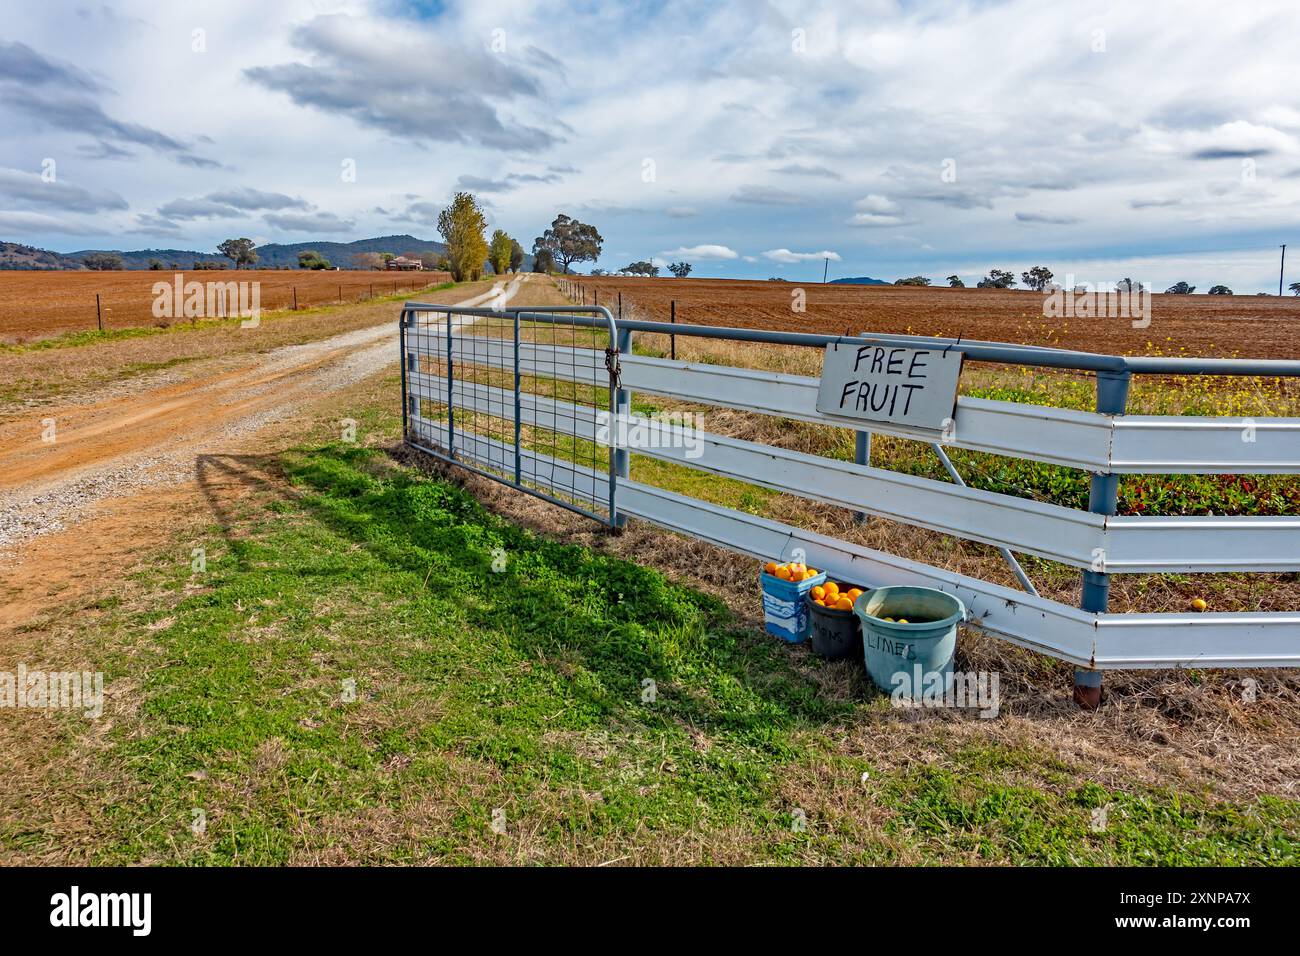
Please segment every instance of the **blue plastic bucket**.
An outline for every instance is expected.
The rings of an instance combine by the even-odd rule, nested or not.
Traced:
[[[812,578],[796,583],[760,571],[765,630],[769,633],[791,643],[799,643],[807,639],[809,631],[809,616],[804,596],[813,587],[826,581],[826,573],[822,572]]]
[[[915,674],[937,673],[946,684],[951,675],[958,627],[967,614],[964,604],[953,595],[932,588],[898,586],[879,588],[865,592],[856,600],[853,611],[862,622],[863,645],[866,670],[872,681],[883,690],[892,692],[899,687],[911,690],[905,696],[916,698],[921,695],[922,687],[911,687]],[[909,623],[897,623],[901,618]]]

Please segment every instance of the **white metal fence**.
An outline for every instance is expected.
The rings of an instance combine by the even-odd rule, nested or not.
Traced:
[[[626,468],[595,469],[517,441],[457,430],[456,455],[461,463],[513,470],[526,485],[562,488],[597,505],[617,501],[616,512],[762,559],[787,559],[796,548],[835,578],[869,586],[916,583],[959,595],[969,609],[971,626],[1088,669],[1300,665],[1300,612],[1109,613],[1086,610],[628,479]],[[1300,517],[1132,517],[1081,510],[693,430],[632,416],[647,440],[634,453],[934,531],[1060,562],[1092,575],[1091,585],[1113,573],[1300,572]],[[1083,469],[1101,477],[1123,474],[1300,474],[1300,419],[1124,416],[961,397],[957,403],[954,429],[943,445]],[[846,427],[816,411],[817,378],[630,354],[630,325],[641,331],[692,333],[690,327],[640,322],[620,326],[618,411],[626,412],[631,391],[783,418]],[[424,415],[416,398],[423,393],[452,394],[455,406],[510,418],[510,411],[583,442],[601,445],[610,411],[521,390],[475,383],[448,390],[447,378],[422,371],[422,356],[447,350],[447,329],[426,327],[441,312],[449,323],[455,307],[409,304],[402,317],[408,442],[437,451],[448,449],[448,424]],[[591,383],[607,369],[610,356],[600,349],[482,338],[454,329],[455,350],[491,367],[521,373]],[[873,424],[872,430],[933,443],[933,435]],[[524,324],[555,319],[521,309]]]

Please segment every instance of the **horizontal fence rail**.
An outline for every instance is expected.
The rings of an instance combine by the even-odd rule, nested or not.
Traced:
[[[949,344],[976,360],[1093,371],[1100,377],[1148,374],[1300,375],[1300,363],[1221,360],[1144,360],[1051,349],[901,336],[838,337],[626,321],[617,325],[619,398],[605,409],[530,391],[423,371],[413,356],[445,347],[446,330],[405,329],[406,388],[418,394],[449,395],[449,415],[462,408],[505,418],[521,416],[533,426],[612,450],[624,466],[604,472],[495,435],[470,433],[415,410],[407,417],[407,441],[436,454],[453,440],[461,464],[488,474],[506,464],[524,483],[562,485],[593,505],[609,499],[617,480],[618,512],[754,557],[786,560],[797,549],[836,578],[877,586],[920,583],[959,595],[971,611],[970,624],[1020,645],[1090,669],[1196,666],[1300,666],[1300,613],[1114,614],[1086,606],[1088,588],[1112,574],[1300,571],[1300,516],[1116,516],[1097,503],[1084,510],[877,468],[710,433],[683,423],[629,414],[630,392],[860,431],[865,423],[826,415],[816,409],[818,378],[631,354],[629,330],[819,347],[883,342],[911,347]],[[1113,408],[1095,412],[959,397],[953,432],[940,445],[1082,469],[1094,475],[1094,494],[1117,474],[1300,474],[1300,419],[1127,416]],[[630,480],[625,466],[629,452],[996,547],[1044,558],[1084,570],[1086,610]],[[451,336],[477,367],[537,376],[537,382],[590,382],[611,360],[599,349],[520,340],[492,337],[466,325]],[[600,329],[604,319],[526,308],[508,311],[525,323],[567,322]],[[932,443],[934,434],[872,422],[869,430]],[[410,303],[406,310],[436,312],[454,308]]]

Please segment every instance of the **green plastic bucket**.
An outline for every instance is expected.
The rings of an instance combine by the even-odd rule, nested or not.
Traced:
[[[955,651],[957,628],[967,615],[964,604],[953,595],[932,588],[896,586],[865,591],[856,601],[853,610],[862,623],[863,645],[866,670],[872,681],[883,690],[892,692],[896,686],[906,686],[916,672],[940,674],[945,683],[950,679]],[[920,696],[922,687],[913,687],[911,696]],[[896,623],[903,618],[909,623]],[[901,682],[894,677],[902,674]]]

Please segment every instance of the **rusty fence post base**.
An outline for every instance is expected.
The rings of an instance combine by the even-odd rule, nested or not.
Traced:
[[[1083,710],[1095,710],[1100,707],[1102,696],[1102,671],[1083,668],[1076,668],[1074,673],[1073,696],[1074,701]]]

